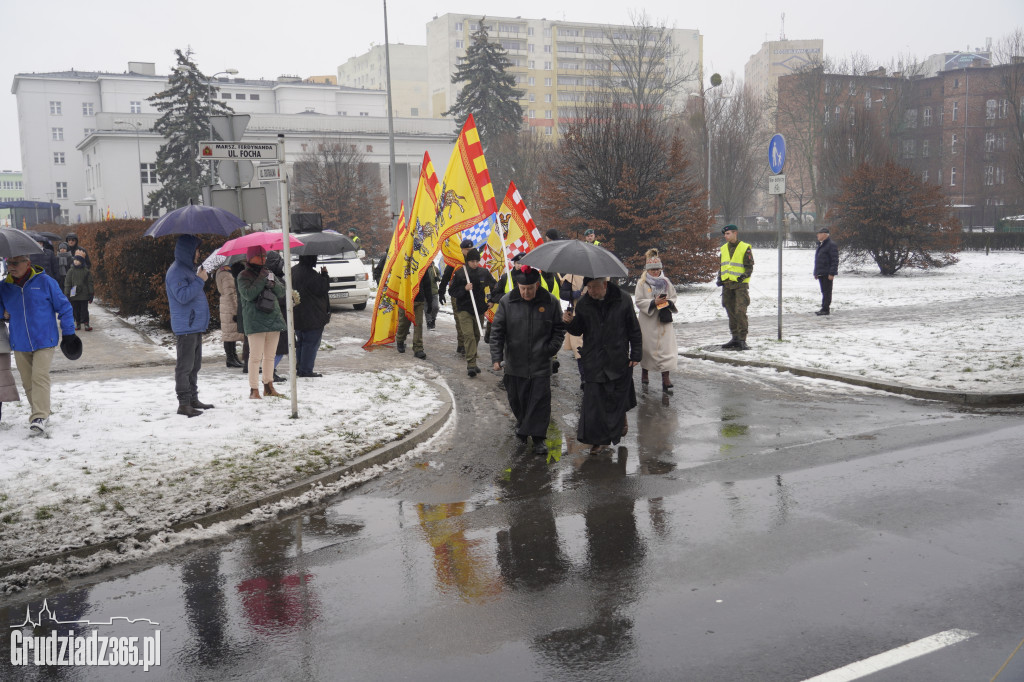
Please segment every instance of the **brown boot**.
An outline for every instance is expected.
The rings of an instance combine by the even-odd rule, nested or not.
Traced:
[[[264,391],[263,395],[266,396],[282,397],[282,394],[276,391],[274,387],[272,382],[264,382]]]
[[[642,384],[649,384],[649,373],[647,369],[642,369],[642,371],[641,380]]]
[[[674,386],[671,382],[669,375],[669,372],[665,371],[666,372],[662,372],[662,382],[663,390],[665,393],[672,394]]]
[[[249,398],[252,399],[261,399],[261,396],[259,390],[255,388],[251,388]]]

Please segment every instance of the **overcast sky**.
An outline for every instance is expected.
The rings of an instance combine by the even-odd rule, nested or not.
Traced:
[[[10,90],[14,73],[77,70],[123,72],[129,61],[156,62],[158,74],[166,74],[173,63],[173,49],[191,46],[200,69],[209,74],[229,68],[238,68],[240,77],[272,79],[285,73],[302,76],[335,74],[338,65],[384,39],[381,3],[370,0],[335,0],[331,2],[248,0],[234,3],[221,0],[181,0],[171,3],[118,0],[44,0],[8,0],[4,2],[0,78],[8,92],[0,102],[0,169],[21,169],[16,101]],[[545,1],[532,0],[452,2],[393,0],[388,5],[391,41],[425,45],[425,25],[434,16],[453,11],[614,24],[630,24],[630,12],[640,8],[668,27],[698,29],[704,36],[706,72],[734,73],[742,78],[744,64],[766,39],[778,39],[781,27],[780,15],[785,12],[785,36],[790,39],[823,38],[826,56],[842,58],[859,51],[881,65],[906,54],[922,59],[931,54],[983,46],[987,36],[995,40],[1024,23],[1024,0],[991,0],[976,4],[945,0],[918,3],[905,0],[863,0],[851,4],[822,0],[741,0],[689,3],[673,0],[651,0],[637,5],[577,0]]]

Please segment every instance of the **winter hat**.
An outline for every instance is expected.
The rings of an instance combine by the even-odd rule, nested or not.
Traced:
[[[519,284],[526,285],[530,285],[539,282],[540,278],[540,272],[537,270],[526,265],[524,265],[512,271],[514,276],[514,281]]]
[[[61,241],[58,245],[58,251],[62,250],[69,251],[70,247],[69,246],[65,241]]]
[[[266,251],[263,247],[258,245],[249,246],[246,251],[246,257],[248,261],[254,258],[264,256],[266,255]]]
[[[738,231],[738,229],[736,225],[732,224],[727,224],[729,225],[725,225],[722,229],[722,233],[724,234],[729,231]]]
[[[298,260],[299,264],[306,267],[314,267],[317,262],[317,257],[314,253],[310,255],[301,255]]]
[[[585,286],[592,281],[608,281],[608,277],[583,277],[583,286]]]
[[[471,249],[474,245],[472,241],[468,239],[463,239],[460,244],[460,248],[465,249]]]
[[[65,241],[69,241],[73,239],[77,241],[79,239],[78,238],[77,234],[73,233],[68,233],[65,237]]]
[[[817,231],[817,233],[821,233],[830,234],[830,231],[828,227],[820,227]]]
[[[465,255],[465,260],[467,263],[471,261],[479,261],[481,258],[479,251],[475,248],[471,248]]]
[[[645,270],[660,270],[664,268],[659,257],[659,253],[657,249],[649,249],[646,253],[646,259]]]
[[[80,264],[84,265],[85,264],[85,260],[82,256],[76,255],[73,258],[73,262],[76,264]]]
[[[545,235],[549,241],[557,241],[561,239],[559,234],[556,229],[553,228],[546,231]]]

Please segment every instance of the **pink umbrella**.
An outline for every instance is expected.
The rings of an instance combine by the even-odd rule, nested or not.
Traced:
[[[252,246],[261,246],[267,251],[284,249],[284,240],[281,232],[253,232],[226,242],[215,254],[223,256],[228,256],[236,254],[245,254],[248,248]],[[289,244],[291,248],[300,247],[303,243],[290,234]]]

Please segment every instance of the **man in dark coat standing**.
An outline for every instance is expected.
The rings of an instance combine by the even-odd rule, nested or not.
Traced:
[[[319,272],[315,270],[317,255],[304,255],[299,257],[298,264],[292,267],[292,287],[299,295],[299,304],[294,307],[293,312],[296,341],[296,372],[299,377],[322,377],[321,373],[314,372],[313,368],[325,326],[330,321],[329,277],[325,267]]]
[[[166,274],[165,285],[170,311],[171,326],[176,339],[177,357],[175,369],[175,389],[179,404],[177,413],[191,418],[202,414],[202,409],[212,409],[213,405],[200,402],[198,398],[197,378],[202,362],[202,335],[207,331],[210,320],[209,306],[204,290],[208,275],[202,267],[196,267],[199,251],[199,238],[190,234],[179,235],[174,251],[175,259]]]
[[[813,276],[818,280],[822,296],[821,309],[814,314],[821,316],[830,316],[830,307],[832,299],[833,281],[838,272],[838,249],[836,245],[830,238],[829,227],[820,227],[817,232],[818,245],[815,256]]]
[[[577,433],[578,441],[594,446],[591,454],[598,452],[601,446],[618,443],[628,430],[626,412],[637,405],[632,370],[642,359],[642,334],[632,301],[629,296],[605,278],[585,278],[586,292],[580,297],[574,312],[566,311],[563,315],[567,333],[582,337],[581,359],[585,378],[582,407]]]
[[[545,441],[551,410],[551,393],[550,388],[551,366],[550,359],[559,349],[564,339],[565,329],[557,300],[548,292],[540,288],[540,272],[526,266],[512,272],[516,287],[499,301],[491,330],[490,352],[494,371],[500,371],[504,360],[505,386],[508,400],[516,420],[516,435],[522,443],[532,436],[535,455],[546,455],[548,451]]]

